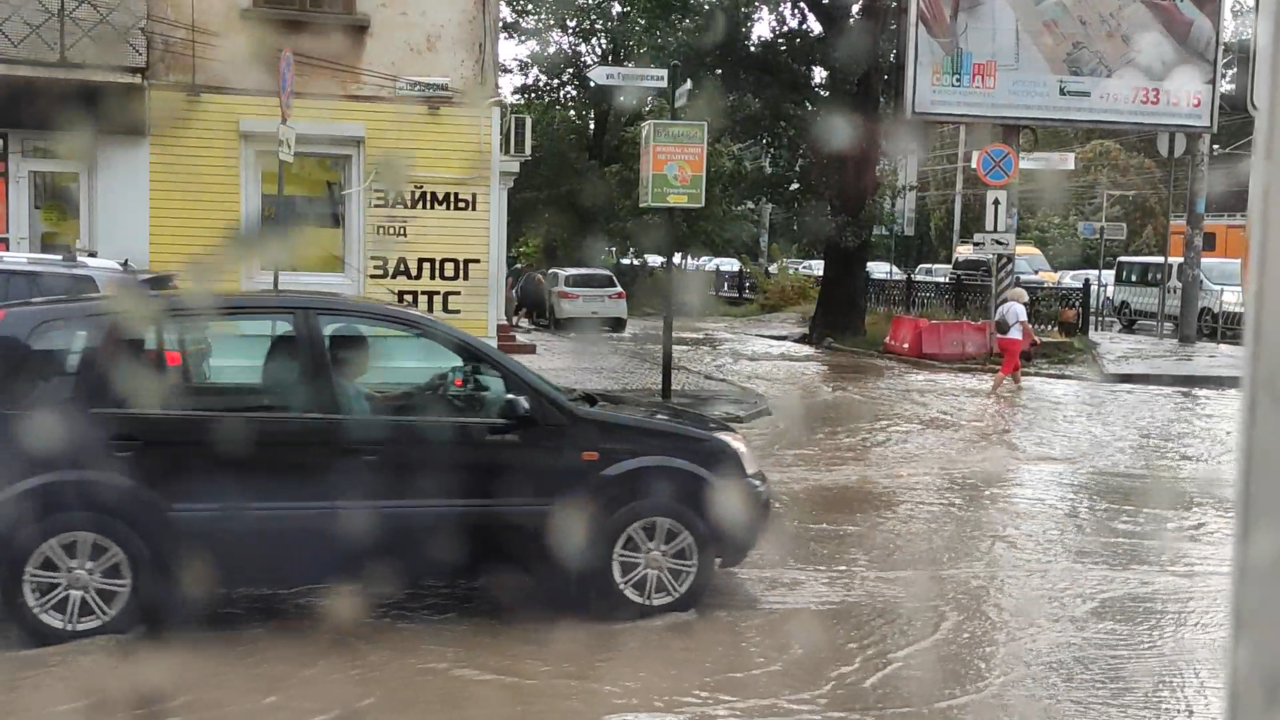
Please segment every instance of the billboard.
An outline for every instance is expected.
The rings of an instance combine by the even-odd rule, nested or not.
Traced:
[[[707,146],[707,122],[650,120],[641,126],[640,191],[640,208],[701,208],[705,206]]]
[[[1198,131],[1212,131],[1216,120],[1217,86],[1223,6],[1220,0],[911,0],[908,115],[944,121],[997,122],[1003,124],[1075,124],[1135,126]]]

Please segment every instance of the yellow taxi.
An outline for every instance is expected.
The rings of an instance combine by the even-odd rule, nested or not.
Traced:
[[[1032,244],[1020,242],[1016,244],[1015,252],[1017,257],[1024,259],[1040,278],[1044,279],[1047,284],[1056,284],[1058,280],[1058,273],[1054,270],[1040,250]],[[972,253],[971,241],[962,240],[956,250],[957,255],[962,255]]]

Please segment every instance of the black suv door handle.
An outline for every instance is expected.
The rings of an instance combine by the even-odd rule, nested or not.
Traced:
[[[109,443],[114,455],[119,456],[127,456],[132,455],[138,451],[143,445],[142,441],[132,436],[115,436],[110,439]]]
[[[356,448],[360,457],[366,460],[374,460],[380,457],[383,449],[382,445],[358,445]]]

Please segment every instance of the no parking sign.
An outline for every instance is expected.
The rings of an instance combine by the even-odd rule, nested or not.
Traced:
[[[1019,160],[1017,155],[1010,146],[1002,143],[994,143],[978,151],[976,167],[977,173],[980,179],[989,186],[998,187],[1004,186],[1016,179]]]

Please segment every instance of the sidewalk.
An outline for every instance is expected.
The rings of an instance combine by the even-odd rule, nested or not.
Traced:
[[[1112,332],[1095,332],[1089,338],[1096,344],[1095,355],[1103,374],[1104,381],[1112,382],[1207,388],[1240,388],[1245,370],[1245,352],[1243,346],[1211,344],[1203,342],[1185,346],[1172,339],[1159,339],[1149,336]]]
[[[589,333],[566,335],[549,332],[520,333],[521,338],[538,343],[538,354],[512,356],[556,384],[602,394],[619,396],[639,405],[660,402],[661,374],[660,353],[655,357],[607,336]],[[770,414],[767,399],[761,394],[728,380],[675,364],[672,376],[673,397],[671,404],[732,423],[745,423]]]

